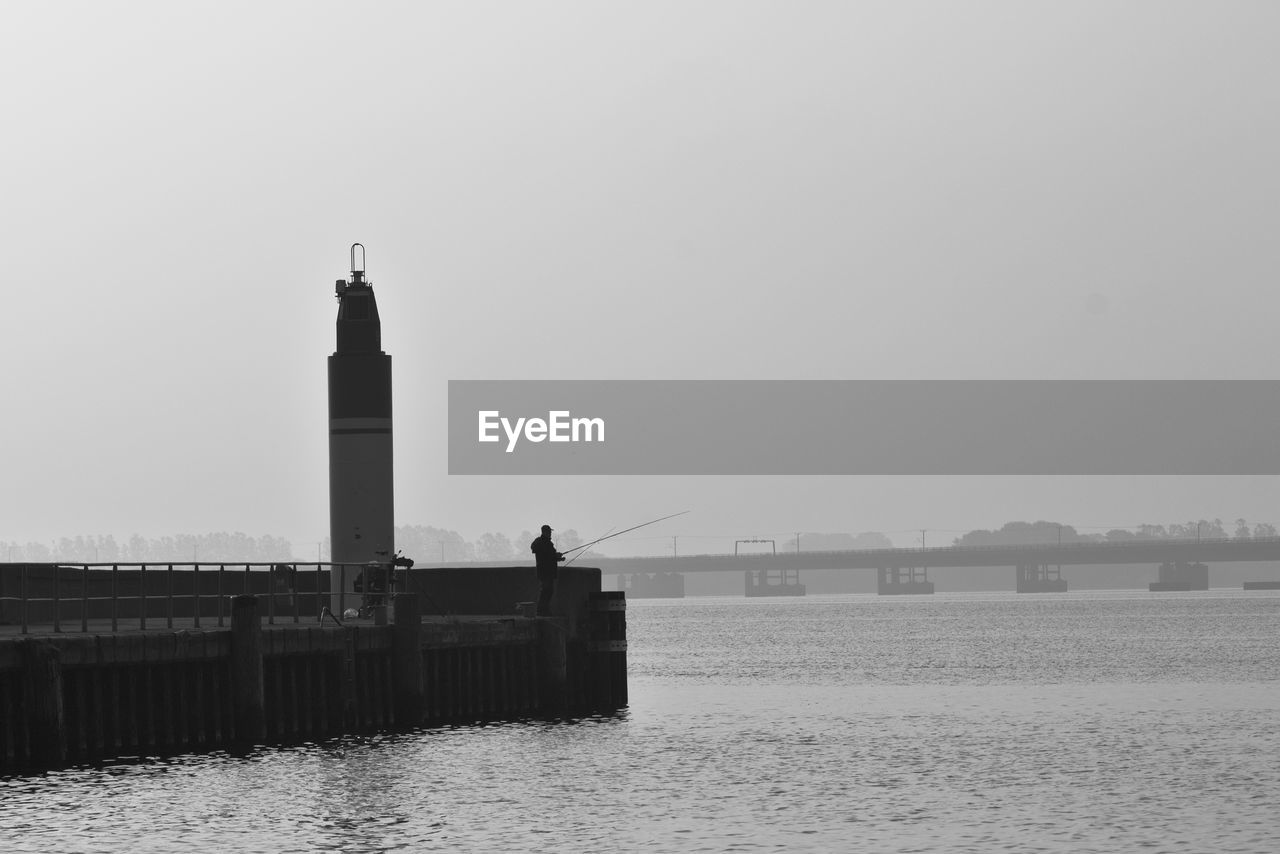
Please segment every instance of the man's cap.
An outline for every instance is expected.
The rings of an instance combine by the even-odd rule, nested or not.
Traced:
[[[541,530],[544,532],[550,532],[553,530],[550,525],[546,525],[545,524],[541,526]]]

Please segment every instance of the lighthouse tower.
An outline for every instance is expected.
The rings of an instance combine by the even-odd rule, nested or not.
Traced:
[[[380,321],[373,289],[365,277],[364,247],[358,243],[351,246],[351,271],[349,280],[337,280],[335,288],[339,305],[336,326],[336,350],[328,359],[330,521],[331,560],[335,565],[332,570],[330,591],[344,589],[351,594],[356,574],[369,562],[389,563],[394,555],[394,539],[391,357],[382,351]]]

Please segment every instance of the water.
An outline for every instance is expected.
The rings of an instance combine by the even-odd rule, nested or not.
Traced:
[[[217,852],[534,851],[1098,851],[1273,852],[1280,849],[1280,594],[1215,591],[1208,593],[941,594],[929,597],[831,596],[784,600],[712,598],[628,603],[632,707],[620,716],[572,722],[470,726],[261,751],[246,757],[190,756],[0,780],[0,852],[172,852],[179,844]]]

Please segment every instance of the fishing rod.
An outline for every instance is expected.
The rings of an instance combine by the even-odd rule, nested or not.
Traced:
[[[576,546],[561,553],[563,555],[584,549],[601,542],[644,527],[672,518],[687,514],[692,511],[686,510],[646,522],[600,538],[584,544]]]
[[[570,565],[580,557],[584,554],[586,554],[585,550],[569,560],[565,565],[566,567]],[[616,525],[612,526],[606,531],[605,536],[609,535],[616,529]],[[561,555],[563,558],[563,553]]]

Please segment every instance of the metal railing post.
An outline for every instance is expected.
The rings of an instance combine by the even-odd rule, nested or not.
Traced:
[[[193,600],[194,624],[194,628],[200,628],[201,624],[200,605],[200,592],[199,563],[193,563],[193,592],[192,596]]]
[[[323,622],[322,616],[325,605],[321,595],[322,583],[322,565],[318,562],[316,565],[315,590],[315,604],[318,621]]]
[[[218,569],[217,580],[217,624],[219,628],[224,627],[224,618],[223,609],[225,564],[220,564]]]
[[[21,618],[21,633],[25,635],[28,634],[28,606],[27,583],[27,573],[28,565],[25,563],[21,565],[20,576]]]
[[[118,565],[113,563],[111,571],[111,589],[110,600],[112,633],[118,631]]]
[[[88,633],[88,613],[89,591],[89,565],[84,565],[82,569],[82,584],[81,633]]]
[[[172,629],[174,617],[173,602],[173,564],[168,564],[166,576],[167,584],[167,628]]]
[[[140,594],[140,630],[146,630],[147,608],[146,563],[139,563],[139,570]]]
[[[57,633],[61,632],[60,617],[60,597],[58,564],[51,564],[53,579],[53,594],[54,616],[54,632]]]

